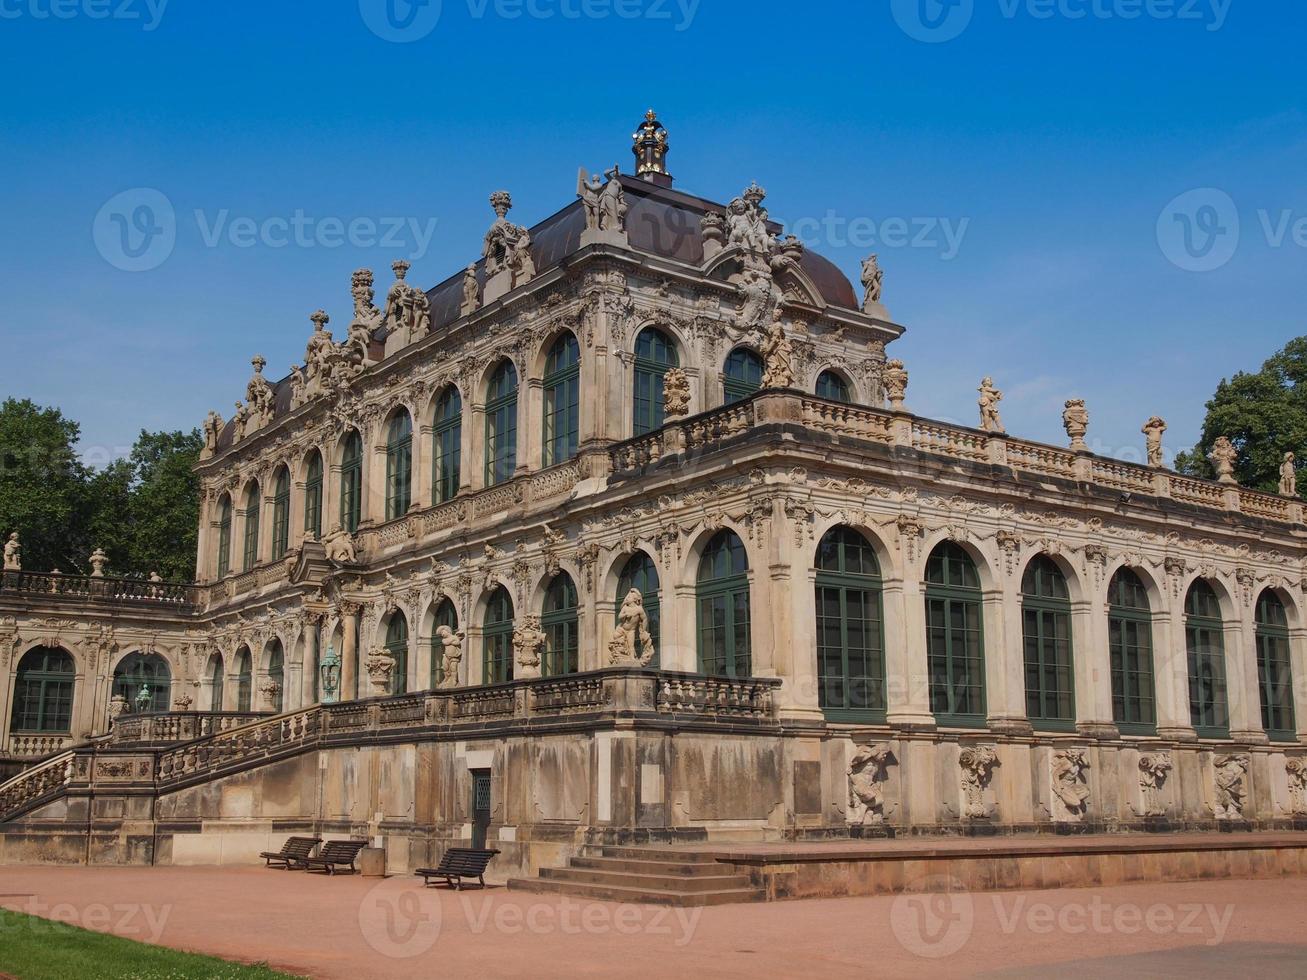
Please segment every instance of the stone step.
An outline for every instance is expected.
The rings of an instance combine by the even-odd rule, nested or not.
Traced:
[[[682,862],[678,861],[583,855],[574,857],[570,861],[571,867],[639,874],[691,877],[715,876],[734,872],[733,866],[717,862]]]
[[[761,889],[751,888],[729,889],[705,892],[647,890],[549,878],[510,879],[507,884],[510,890],[541,894],[562,894],[572,897],[625,903],[696,907],[763,901],[766,896]]]
[[[716,858],[710,853],[688,850],[676,850],[676,848],[620,846],[600,845],[599,850],[602,857],[608,857],[670,862],[681,864],[718,864]]]
[[[704,892],[739,889],[752,887],[750,878],[746,875],[728,874],[689,877],[672,875],[634,874],[627,872],[571,867],[563,868],[542,868],[539,877],[549,880],[579,882],[648,891],[659,891]]]

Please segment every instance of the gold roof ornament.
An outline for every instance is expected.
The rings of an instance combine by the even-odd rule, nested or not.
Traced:
[[[636,175],[642,179],[663,186],[671,187],[673,180],[666,166],[666,159],[669,148],[667,129],[659,122],[653,109],[648,109],[644,120],[633,135],[633,152],[636,158]]]

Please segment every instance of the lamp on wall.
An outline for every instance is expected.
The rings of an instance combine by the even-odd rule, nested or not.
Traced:
[[[320,665],[321,695],[321,702],[325,704],[337,703],[339,699],[339,689],[341,669],[341,659],[330,644]]]

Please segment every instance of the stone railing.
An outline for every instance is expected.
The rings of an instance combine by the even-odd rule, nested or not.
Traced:
[[[657,691],[656,708],[661,713],[737,718],[767,719],[772,716],[774,709],[773,691],[780,685],[780,680],[764,679],[728,679],[685,674],[679,675],[663,674],[660,679]]]
[[[863,407],[806,396],[801,402],[802,420],[807,427],[834,435],[856,438],[887,444],[893,442],[892,414]]]
[[[11,733],[5,755],[15,759],[39,759],[61,751],[71,746],[74,742],[72,735],[29,734]]]
[[[0,785],[0,819],[25,808],[44,797],[53,795],[64,787],[73,779],[76,763],[76,753],[67,751],[23,772]]]
[[[79,604],[98,603],[171,609],[187,613],[193,612],[199,604],[200,591],[196,586],[172,583],[156,583],[134,579],[102,578],[91,576],[19,571],[0,572],[0,596],[10,594],[74,602]]]
[[[688,418],[669,421],[662,429],[615,444],[609,448],[609,467],[614,474],[631,473],[658,462],[664,457],[686,452],[701,452],[712,448],[721,441],[749,430],[755,423],[754,401],[750,399],[714,409]]]
[[[126,745],[180,743],[207,737],[240,727],[271,716],[271,712],[170,712],[135,715],[131,714],[122,715],[113,722],[109,737],[110,743]]]
[[[321,707],[312,708],[232,729],[175,749],[164,751],[158,760],[158,783],[162,785],[178,782],[195,775],[235,765],[246,765],[259,758],[302,746],[317,739],[321,728]]]

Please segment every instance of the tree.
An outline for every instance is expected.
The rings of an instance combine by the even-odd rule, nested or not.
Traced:
[[[0,405],[0,531],[6,538],[12,530],[20,533],[25,567],[44,570],[59,568],[66,571],[80,570],[89,554],[79,530],[84,527],[87,504],[87,470],[74,452],[81,428],[56,409],[41,408],[29,400],[20,401],[10,398]]]
[[[1275,492],[1279,488],[1279,469],[1286,451],[1296,452],[1300,465],[1307,465],[1307,336],[1292,340],[1276,353],[1255,373],[1240,372],[1231,379],[1221,381],[1208,405],[1200,442],[1191,451],[1178,454],[1175,461],[1176,471],[1189,475],[1211,478],[1215,474],[1207,455],[1216,439],[1223,435],[1230,439],[1238,454],[1234,473],[1239,483],[1248,487]]]
[[[199,430],[151,433],[142,430],[129,458],[134,480],[128,510],[131,537],[128,553],[132,569],[142,572],[156,571],[169,580],[191,581],[194,575],[199,516],[199,480],[194,471],[203,443]]]

